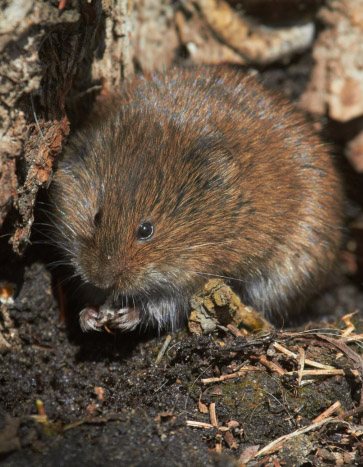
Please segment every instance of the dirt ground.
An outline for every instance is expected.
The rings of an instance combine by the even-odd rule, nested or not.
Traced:
[[[344,416],[287,441],[276,454],[276,465],[336,465],[338,459],[347,465],[361,465],[363,460],[359,438],[359,412],[347,418],[346,413],[359,406],[361,397],[361,383],[355,357],[360,350],[357,343],[349,344],[351,354],[340,347],[339,333],[326,324],[324,330],[291,335],[278,332],[251,337],[236,337],[230,332],[221,330],[211,336],[198,336],[182,331],[173,336],[169,347],[158,366],[155,361],[165,338],[138,334],[82,333],[74,319],[61,319],[57,302],[53,295],[51,275],[42,263],[34,263],[25,267],[23,283],[13,305],[2,305],[2,320],[8,322],[2,334],[10,345],[1,355],[0,384],[1,415],[0,424],[1,466],[58,466],[139,465],[192,466],[243,465],[243,461],[277,438],[310,425],[313,420],[338,400],[341,406],[333,416]],[[306,358],[342,370],[344,374],[312,376],[310,384],[298,386],[298,361],[275,349],[276,341],[298,354],[304,349]],[[363,307],[362,293],[350,285],[329,294],[328,301],[335,300],[337,309],[344,307],[344,312]],[[271,454],[251,460],[248,465],[270,465]],[[191,422],[203,422],[201,427],[188,426]],[[242,366],[246,371],[233,376]],[[212,420],[215,407],[216,423]],[[357,315],[353,321],[359,326]]]

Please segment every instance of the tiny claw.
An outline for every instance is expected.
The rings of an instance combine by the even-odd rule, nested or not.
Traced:
[[[94,331],[100,331],[102,327],[102,323],[101,325],[100,320],[99,312],[97,308],[87,307],[89,308],[85,308],[80,312],[79,319],[80,325],[83,332]]]
[[[116,311],[114,316],[110,322],[110,326],[114,328],[118,328],[124,331],[130,331],[135,329],[140,322],[140,317],[139,312],[135,309],[131,309],[125,308],[127,309],[121,309]]]

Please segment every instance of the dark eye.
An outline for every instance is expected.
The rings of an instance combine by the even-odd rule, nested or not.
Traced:
[[[137,231],[137,238],[140,240],[146,240],[152,237],[154,232],[154,227],[152,223],[148,221],[147,221],[140,224]]]
[[[102,218],[102,210],[100,210],[95,214],[94,218],[94,222],[95,226],[99,226],[100,223]]]

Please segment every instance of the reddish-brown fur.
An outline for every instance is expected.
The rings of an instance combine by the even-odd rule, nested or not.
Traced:
[[[52,191],[59,233],[58,242],[63,246],[77,273],[85,280],[109,294],[113,292],[123,307],[121,328],[132,327],[140,321],[156,321],[159,326],[176,323],[187,312],[189,296],[208,278],[217,275],[235,279],[243,300],[269,316],[299,307],[323,285],[335,264],[342,237],[342,209],[343,197],[340,180],[333,165],[329,151],[294,107],[263,87],[256,79],[225,67],[203,67],[192,69],[175,69],[166,73],[134,78],[109,107],[109,114],[73,138],[55,176]],[[136,234],[139,223],[151,220],[155,229],[153,237],[148,240],[138,240]]]

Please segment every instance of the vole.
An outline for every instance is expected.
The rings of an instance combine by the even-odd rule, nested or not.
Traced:
[[[82,329],[98,329],[104,324],[125,330],[135,328],[139,323],[155,325],[160,328],[175,328],[188,314],[189,298],[210,277],[223,277],[234,284],[245,304],[251,305],[271,319],[277,314],[289,317],[324,286],[335,266],[342,239],[343,190],[329,150],[294,106],[265,88],[257,78],[228,67],[181,68],[134,78],[114,95],[102,117],[75,135],[66,149],[52,183],[51,196],[55,214],[56,240],[81,279],[92,286],[99,296],[98,305],[90,301],[81,314]]]

